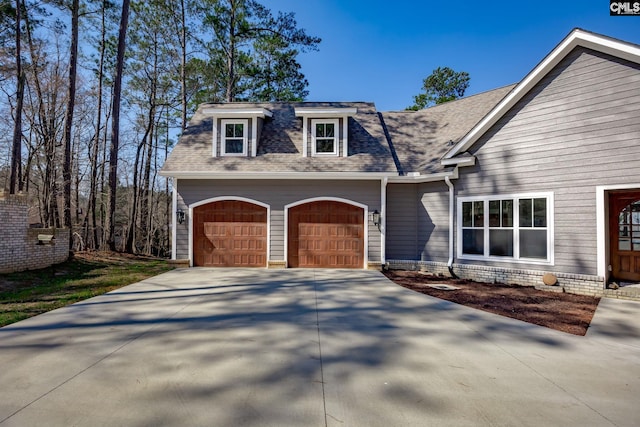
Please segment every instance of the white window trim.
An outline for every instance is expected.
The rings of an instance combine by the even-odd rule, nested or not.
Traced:
[[[456,228],[457,240],[457,258],[465,260],[474,260],[541,265],[554,265],[554,192],[546,192],[544,193],[529,193],[507,194],[484,196],[472,196],[458,197],[457,202],[457,223]],[[492,227],[489,227],[488,202],[491,200],[506,200],[510,199],[514,201],[514,206],[513,221],[514,227],[510,228],[514,230],[514,257],[463,254],[462,229],[462,202],[482,201],[484,204],[484,222],[483,227],[484,233],[484,253],[489,254],[489,232]],[[523,258],[519,257],[519,227],[515,226],[519,220],[518,199],[547,198],[547,259],[543,260],[535,258]]]
[[[339,150],[340,132],[339,123],[339,119],[312,119],[311,122],[312,138],[311,140],[312,156],[338,156]],[[334,128],[335,136],[333,137],[334,141],[334,146],[332,152],[326,152],[318,153],[316,150],[316,124],[333,124]],[[324,139],[330,139],[325,137]]]
[[[238,157],[246,157],[248,152],[248,119],[222,119],[221,121],[220,138],[221,156]],[[226,146],[225,142],[226,136],[226,124],[243,124],[243,134],[242,138],[243,142],[243,149],[242,153],[226,153]]]

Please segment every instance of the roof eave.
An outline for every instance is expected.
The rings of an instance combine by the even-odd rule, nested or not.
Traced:
[[[418,172],[410,173],[404,176],[390,176],[388,180],[389,183],[424,183],[431,182],[444,181],[447,176],[451,179],[456,179],[459,177],[458,173],[458,169],[457,167],[452,170],[443,172],[435,173],[423,174]]]
[[[200,171],[160,171],[160,175],[166,177],[171,177],[179,179],[215,179],[226,180],[249,179],[285,179],[305,180],[309,179],[346,180],[377,180],[394,175],[388,172],[234,172],[226,171],[222,172]]]
[[[262,118],[267,117],[272,117],[273,113],[269,110],[264,108],[203,108],[202,113],[207,115],[224,118],[247,117],[258,117]]]
[[[476,163],[476,156],[463,156],[465,157],[446,158],[441,160],[441,166],[452,166],[461,167],[474,166]]]

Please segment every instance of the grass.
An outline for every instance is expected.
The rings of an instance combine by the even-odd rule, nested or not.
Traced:
[[[79,253],[67,262],[43,269],[9,274],[0,274],[0,327],[93,297],[173,269],[166,260],[154,258],[108,253]]]

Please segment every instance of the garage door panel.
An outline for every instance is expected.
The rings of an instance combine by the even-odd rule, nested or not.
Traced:
[[[266,252],[267,246],[267,212],[266,208],[246,202],[238,201],[220,201],[201,206],[194,209],[194,264],[198,266],[222,266],[265,267],[267,262]]]
[[[297,206],[289,210],[288,264],[293,267],[362,268],[364,263],[364,209],[344,203],[332,201],[320,201]]]

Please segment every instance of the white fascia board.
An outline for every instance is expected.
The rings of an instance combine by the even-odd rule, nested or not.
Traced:
[[[424,174],[419,174],[408,176],[389,176],[388,183],[420,183],[444,181],[446,176],[452,179],[458,179],[459,176],[457,167],[451,171],[438,173]]]
[[[250,179],[262,179],[277,180],[281,179],[302,180],[378,180],[385,177],[389,177],[390,173],[350,172],[246,172],[242,173],[218,172],[194,171],[186,171],[170,172],[160,171],[160,176],[168,176],[180,179],[214,179],[227,180]]]
[[[316,118],[328,118],[349,117],[354,116],[357,112],[357,108],[324,108],[320,107],[316,108],[295,108],[295,117]]]
[[[252,117],[258,117],[262,118],[267,117],[272,117],[273,113],[269,110],[262,108],[250,108],[240,109],[228,108],[224,109],[220,108],[203,108],[203,114],[217,117],[222,118]]]
[[[450,150],[445,154],[444,159],[450,159],[458,154],[467,150],[524,96],[562,60],[576,47],[580,46],[634,62],[640,64],[640,46],[635,45],[592,33],[579,29],[575,29],[537,65],[517,86]]]
[[[170,172],[160,171],[160,176],[166,176],[173,177],[177,179],[203,179],[236,180],[264,179],[275,180],[376,180],[387,178],[389,183],[417,183],[443,181],[447,175],[451,179],[457,179],[459,176],[457,167],[451,171],[427,174],[416,173],[409,176],[399,176],[395,173],[343,172],[271,172],[267,173],[261,172],[249,172],[241,173],[190,171]]]
[[[441,165],[446,166],[457,166],[461,167],[468,166],[474,166],[476,163],[476,156],[467,156],[463,157],[459,157],[448,159],[441,159]]]

